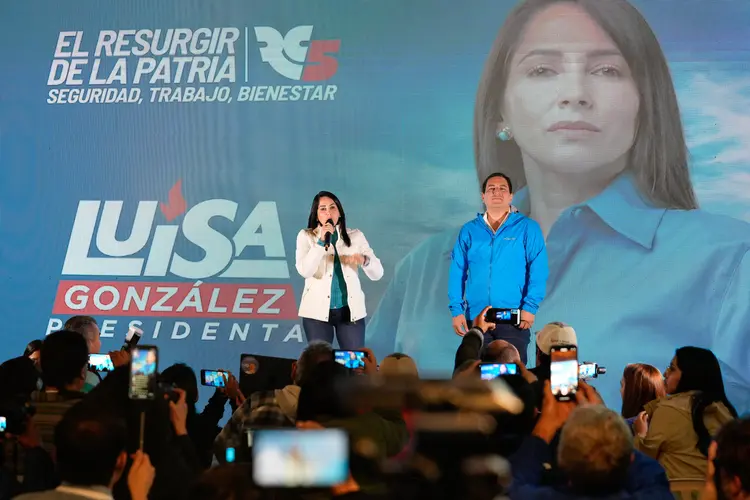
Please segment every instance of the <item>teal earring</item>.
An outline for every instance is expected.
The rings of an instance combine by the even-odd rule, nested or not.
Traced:
[[[511,130],[509,126],[505,126],[497,132],[497,138],[502,141],[508,141],[512,139],[513,135]]]

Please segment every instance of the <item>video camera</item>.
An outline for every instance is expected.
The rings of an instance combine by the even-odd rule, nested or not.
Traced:
[[[579,365],[579,379],[584,380],[595,378],[599,376],[607,373],[606,367],[598,365],[597,363],[589,362],[581,362]]]

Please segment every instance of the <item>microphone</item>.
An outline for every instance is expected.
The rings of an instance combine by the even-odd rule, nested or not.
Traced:
[[[324,241],[325,245],[325,250],[327,251],[330,245],[331,235],[331,233],[327,233],[326,232]],[[333,221],[329,218],[325,223],[333,225]]]

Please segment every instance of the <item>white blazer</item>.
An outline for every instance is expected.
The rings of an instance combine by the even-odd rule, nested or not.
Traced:
[[[299,309],[299,316],[324,321],[329,320],[330,298],[335,254],[332,246],[327,250],[318,243],[318,238],[313,230],[303,229],[298,234],[296,244],[296,268],[299,274],[306,279]],[[352,245],[347,247],[340,236],[336,241],[336,250],[340,256],[358,254],[364,255],[369,262],[362,269],[367,277],[374,282],[382,278],[384,272],[381,262],[375,255],[362,232],[356,229],[346,229]],[[357,270],[342,264],[343,275],[347,288],[347,300],[353,322],[366,317],[365,300]]]

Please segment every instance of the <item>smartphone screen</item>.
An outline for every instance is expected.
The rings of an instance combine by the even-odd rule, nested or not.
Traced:
[[[0,432],[5,432],[7,428],[7,422],[6,417],[2,416],[0,416]]]
[[[114,370],[114,366],[112,362],[111,357],[107,354],[89,354],[89,368],[97,372],[110,372]]]
[[[234,462],[236,457],[235,454],[235,448],[231,447],[225,449],[225,461],[228,463],[232,463]]]
[[[481,380],[491,380],[504,375],[516,375],[518,372],[517,364],[513,363],[482,363],[480,366]]]
[[[337,363],[341,364],[350,369],[364,368],[365,366],[364,362],[365,352],[360,351],[334,350],[334,358]]]
[[[497,324],[507,324],[518,325],[520,322],[520,309],[506,309],[490,308],[487,312],[485,317],[486,321]]]
[[[129,393],[130,399],[149,400],[154,398],[157,377],[158,351],[156,346],[134,346],[131,351],[130,376]]]
[[[225,372],[218,370],[201,370],[201,381],[202,385],[212,387],[225,387]]]
[[[253,434],[252,460],[254,481],[261,487],[293,488],[300,487],[330,487],[345,481],[349,474],[349,447],[348,436],[342,429],[298,430],[265,430],[257,429]]]
[[[596,363],[581,363],[579,366],[579,379],[587,379],[594,378],[597,376]]]
[[[551,351],[551,375],[550,380],[552,393],[559,401],[567,401],[572,399],[577,391],[579,375],[579,369],[577,357],[577,348],[573,346],[554,346]]]

